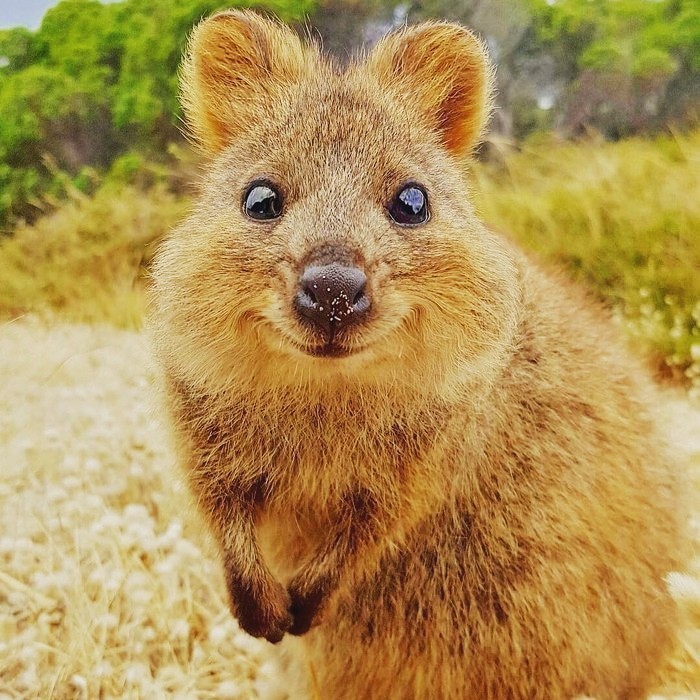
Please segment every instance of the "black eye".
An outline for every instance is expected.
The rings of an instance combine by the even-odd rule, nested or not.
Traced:
[[[244,211],[248,217],[258,220],[267,220],[276,218],[280,216],[282,211],[282,197],[278,190],[271,185],[271,183],[258,181],[252,183],[249,187],[245,195],[244,202]]]
[[[418,225],[426,222],[429,217],[427,202],[427,196],[424,190],[418,185],[408,185],[398,192],[389,205],[388,210],[391,217],[397,224],[404,225]]]

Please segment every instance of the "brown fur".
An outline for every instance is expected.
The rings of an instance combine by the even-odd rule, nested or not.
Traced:
[[[585,694],[608,699],[641,697],[671,637],[673,610],[663,576],[678,565],[678,489],[672,463],[651,415],[656,395],[602,313],[565,282],[542,271],[503,238],[483,228],[474,215],[458,159],[472,149],[488,117],[491,74],[482,45],[469,31],[451,24],[425,24],[390,35],[365,61],[339,72],[284,27],[250,13],[230,12],[208,19],[194,31],[183,73],[184,102],[194,136],[211,158],[196,209],[163,246],[155,267],[154,326],[182,459],[192,490],[219,543],[233,612],[245,630],[276,642],[286,633],[301,635],[320,697],[331,700],[378,698],[556,699]],[[345,357],[315,357],[316,333],[298,320],[292,302],[303,265],[320,249],[342,250],[367,272],[372,305],[368,318],[341,335]],[[385,205],[406,181],[422,182],[430,198],[431,218],[424,226],[400,228],[387,219]],[[279,185],[286,199],[282,218],[264,222],[247,220],[240,207],[247,184],[263,175]]]

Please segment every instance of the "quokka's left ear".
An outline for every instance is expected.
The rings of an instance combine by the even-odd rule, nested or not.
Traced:
[[[304,48],[299,39],[288,27],[249,11],[229,11],[216,14],[200,23],[192,32],[181,70],[181,99],[191,134],[206,153],[215,154],[269,116],[290,85],[298,81],[313,68],[316,58],[315,52]]]
[[[394,32],[383,39],[369,56],[366,67],[376,76],[383,88],[403,101],[410,101],[432,129],[437,131],[447,149],[456,156],[467,155],[478,142],[490,116],[493,85],[493,71],[484,45],[472,32],[456,24],[438,22],[421,24]]]

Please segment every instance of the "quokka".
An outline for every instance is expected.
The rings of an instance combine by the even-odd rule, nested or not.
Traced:
[[[199,199],[190,216],[165,240],[154,267],[153,326],[181,461],[193,493],[219,545],[232,612],[245,631],[274,643],[291,634],[313,671],[315,694],[325,700],[366,699],[554,700],[582,695],[613,699],[642,697],[673,636],[674,609],[663,577],[679,565],[681,521],[677,470],[651,412],[660,399],[640,366],[629,356],[604,312],[566,281],[540,268],[511,242],[481,225],[470,203],[464,160],[478,143],[490,111],[492,71],[482,43],[468,30],[450,23],[426,23],[387,35],[368,56],[341,70],[284,26],[248,11],[216,14],[194,29],[183,68],[183,104],[193,136],[209,157]]]

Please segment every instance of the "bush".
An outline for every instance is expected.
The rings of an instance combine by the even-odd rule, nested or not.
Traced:
[[[87,165],[103,173],[117,158],[135,148],[153,160],[159,158],[169,143],[179,138],[180,116],[177,98],[177,71],[189,31],[203,16],[220,9],[254,6],[275,13],[286,21],[299,21],[315,8],[314,0],[264,0],[254,3],[243,0],[128,0],[106,4],[95,0],[63,0],[47,11],[36,33],[20,28],[0,30],[0,225],[9,228],[21,220],[32,221],[45,212],[44,197],[53,190],[56,168],[73,179]],[[44,167],[47,156],[56,167]]]

